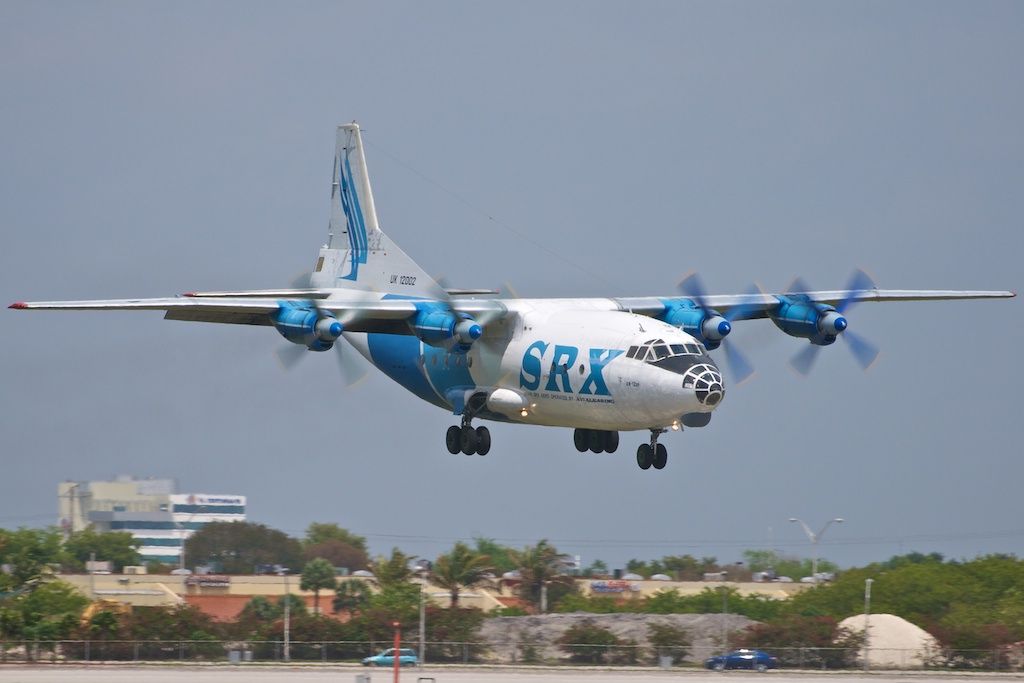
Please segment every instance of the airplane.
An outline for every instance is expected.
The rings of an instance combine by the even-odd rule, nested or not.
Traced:
[[[360,128],[355,122],[337,127],[328,236],[305,286],[273,290],[191,292],[169,298],[12,303],[8,308],[30,310],[162,310],[165,319],[274,327],[300,354],[343,349],[342,339],[382,372],[420,398],[460,418],[444,435],[448,452],[486,455],[492,446],[488,426],[473,426],[474,420],[573,428],[573,444],[579,452],[617,452],[620,432],[650,432],[635,451],[640,469],[664,469],[669,454],[658,438],[670,430],[706,427],[726,395],[723,373],[708,353],[722,346],[736,381],[743,381],[753,370],[739,351],[725,342],[736,322],[768,318],[785,334],[810,342],[791,362],[798,371],[807,373],[820,349],[844,338],[859,363],[867,368],[878,354],[877,348],[851,331],[845,310],[859,302],[1010,298],[1012,291],[881,290],[862,272],[856,272],[845,290],[813,291],[798,279],[785,293],[766,293],[756,289],[737,295],[707,295],[697,276],[687,277],[672,296],[612,298],[499,298],[494,290],[454,290],[441,285],[410,258],[380,229],[365,160]]]

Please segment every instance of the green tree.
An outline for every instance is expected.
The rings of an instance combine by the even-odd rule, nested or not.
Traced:
[[[231,574],[252,574],[257,566],[278,564],[294,568],[300,566],[302,554],[300,543],[283,532],[259,524],[247,522],[211,522],[187,539],[185,546],[186,556],[196,564],[215,563],[223,572]]]
[[[142,542],[134,539],[130,532],[97,532],[91,525],[85,529],[71,534],[64,544],[64,548],[74,569],[79,571],[84,570],[86,561],[90,560],[90,555],[95,554],[96,560],[112,562],[116,572],[122,570],[125,566],[141,564],[142,560],[138,550]]]
[[[610,630],[599,625],[592,619],[583,619],[567,629],[556,641],[562,650],[570,655],[571,660],[578,663],[599,664],[603,663],[607,654],[614,648],[622,643]]]
[[[834,617],[790,615],[768,624],[754,624],[738,635],[739,646],[771,650],[777,656],[782,666],[799,666],[819,668],[848,668],[854,666],[860,649],[863,645],[864,638],[862,633],[855,633],[838,627],[838,622]]]
[[[339,580],[332,605],[334,613],[346,612],[351,616],[369,604],[371,593],[366,583],[360,579]]]
[[[654,650],[656,664],[661,656],[671,656],[678,665],[689,655],[689,649],[692,642],[689,633],[686,629],[667,623],[649,622],[647,626],[647,640]]]
[[[485,650],[480,633],[485,617],[481,610],[473,608],[441,608],[434,605],[427,605],[426,610],[427,638],[427,660],[431,662],[461,662],[466,658],[472,661],[477,661]]]
[[[371,569],[376,583],[383,588],[390,586],[409,583],[414,572],[410,569],[409,564],[412,557],[403,553],[397,548],[393,548],[390,557],[379,556],[372,564]]]
[[[487,582],[491,568],[489,557],[476,553],[462,542],[457,542],[451,551],[438,557],[434,565],[431,580],[436,584],[449,591],[451,608],[457,608],[460,593],[465,588],[472,588]]]
[[[493,539],[481,537],[474,537],[474,549],[477,554],[489,557],[494,572],[499,576],[507,572],[513,571],[518,568],[515,558],[516,549],[499,544]]]
[[[23,528],[13,531],[0,529],[0,565],[8,565],[8,571],[0,572],[0,592],[8,592],[18,590],[30,581],[37,582],[43,577],[53,574],[53,568],[63,563],[65,556],[62,545],[62,537],[59,531],[54,528],[40,529],[28,529]]]
[[[314,615],[320,616],[319,603],[319,592],[326,589],[333,590],[337,585],[334,567],[326,560],[322,558],[315,558],[306,563],[302,571],[300,586],[301,590],[310,590],[314,592]]]
[[[89,600],[72,586],[64,581],[52,580],[35,585],[32,589],[13,599],[11,607],[20,613],[19,619],[21,631],[20,636],[28,639],[51,640],[66,638],[77,622]]]
[[[266,596],[258,595],[252,598],[246,603],[238,617],[239,620],[266,621],[272,621],[280,617],[281,613],[281,607],[272,603]]]
[[[574,579],[564,573],[565,557],[545,539],[534,545],[515,552],[516,565],[521,576],[521,583],[519,587],[520,597],[537,607],[541,606],[543,588],[547,586],[547,599],[549,608],[553,608],[562,597],[577,591]]]
[[[368,555],[363,551],[347,543],[334,539],[315,544],[303,546],[303,556],[307,561],[319,557],[328,561],[332,566],[346,569],[352,571],[366,569],[369,565]]]
[[[353,533],[335,523],[321,523],[313,522],[307,528],[303,544],[307,546],[316,545],[330,541],[339,541],[359,550],[364,553],[368,553],[366,538]]]

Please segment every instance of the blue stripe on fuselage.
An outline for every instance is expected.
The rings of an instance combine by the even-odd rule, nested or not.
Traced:
[[[467,367],[468,354],[452,354],[441,348],[423,345],[424,368],[436,392],[447,398],[452,390],[460,391],[475,388],[475,383]]]
[[[449,407],[431,386],[419,364],[421,343],[418,338],[408,335],[397,335],[372,333],[367,335],[367,344],[374,365],[394,380],[413,393],[424,400],[443,408]]]

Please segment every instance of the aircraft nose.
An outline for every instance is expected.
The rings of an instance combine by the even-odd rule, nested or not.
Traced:
[[[683,388],[693,390],[698,401],[703,404],[713,408],[719,404],[724,397],[724,384],[721,373],[717,367],[709,363],[703,363],[691,367],[685,374],[683,378]]]

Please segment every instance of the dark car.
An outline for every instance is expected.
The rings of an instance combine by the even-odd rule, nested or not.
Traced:
[[[778,667],[778,659],[760,650],[748,649],[739,649],[723,655],[719,655],[708,658],[704,664],[707,669],[721,670],[732,669],[744,669],[762,671]]]

